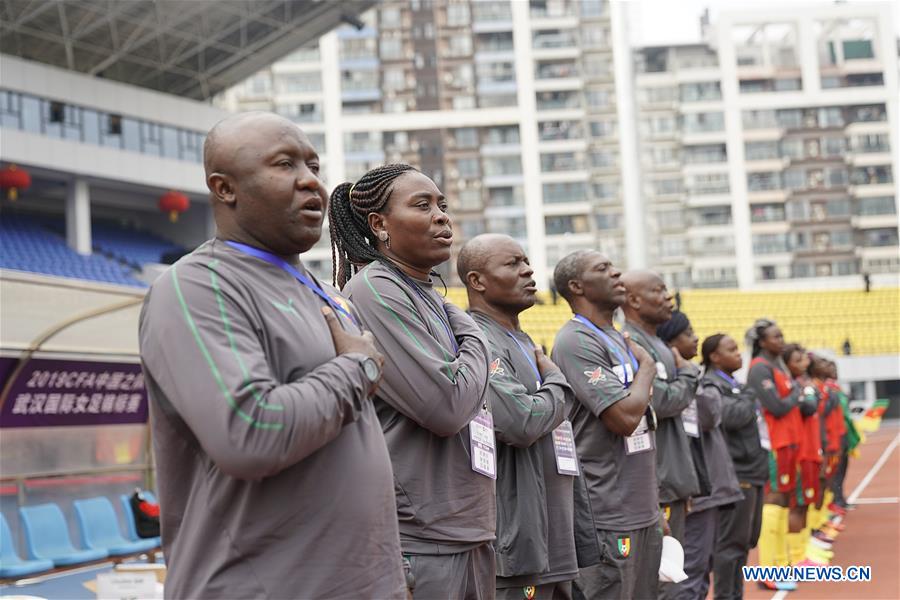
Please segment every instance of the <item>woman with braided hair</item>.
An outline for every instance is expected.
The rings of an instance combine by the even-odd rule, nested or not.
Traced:
[[[762,516],[762,529],[759,541],[759,561],[761,566],[788,566],[789,498],[796,489],[798,470],[798,451],[802,428],[802,419],[799,407],[801,388],[795,385],[781,356],[785,348],[784,337],[776,322],[760,318],[746,334],[747,343],[753,348],[747,384],[761,406],[768,430],[769,460],[769,472]],[[787,590],[796,589],[796,583],[788,581],[760,582],[765,588]]]
[[[332,193],[329,213],[335,268],[335,283],[349,296],[365,328],[372,331],[385,358],[384,374],[374,401],[392,459],[402,552],[409,563],[416,598],[492,598],[495,590],[495,560],[492,545],[496,520],[494,485],[496,466],[492,418],[487,404],[488,350],[483,333],[469,315],[446,301],[433,288],[434,268],[450,259],[452,232],[446,199],[431,179],[409,165],[393,164],[371,169],[354,184],[342,183]]]

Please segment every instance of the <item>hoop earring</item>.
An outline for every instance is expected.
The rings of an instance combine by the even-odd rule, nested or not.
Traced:
[[[388,250],[391,246],[390,243],[390,239],[389,235],[386,231],[382,230],[378,235],[379,240],[383,242]]]

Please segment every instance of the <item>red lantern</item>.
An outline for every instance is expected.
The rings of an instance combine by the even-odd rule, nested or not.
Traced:
[[[159,201],[159,207],[160,211],[169,213],[170,222],[176,222],[179,214],[185,211],[189,208],[190,204],[189,198],[182,193],[170,190],[163,195]]]
[[[15,201],[18,197],[19,190],[25,191],[30,187],[32,180],[30,174],[25,170],[11,164],[4,169],[0,171],[0,188],[7,190],[8,197],[11,201]]]

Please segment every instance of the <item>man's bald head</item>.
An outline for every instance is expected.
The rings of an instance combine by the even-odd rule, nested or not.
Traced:
[[[238,241],[272,251],[281,256],[292,256],[306,251],[320,238],[322,222],[327,208],[328,193],[319,177],[319,156],[307,137],[293,122],[272,113],[252,112],[233,115],[217,123],[210,131],[204,145],[204,167],[219,238]]]
[[[631,294],[632,291],[636,292],[663,283],[663,279],[655,271],[640,269],[642,270],[633,270],[623,273],[621,280]]]
[[[654,328],[670,319],[672,315],[672,296],[668,291],[664,280],[658,273],[648,270],[632,270],[623,274],[621,280],[627,291],[626,301],[623,308],[628,319],[643,321]]]
[[[476,236],[464,244],[457,259],[457,273],[461,281],[466,285],[468,272],[476,271],[482,271],[493,248],[500,244],[509,243],[518,245],[509,235],[487,233]]]
[[[203,159],[205,172],[207,179],[213,172],[232,173],[235,167],[234,163],[248,135],[252,132],[258,132],[262,128],[287,130],[297,132],[302,138],[306,139],[305,135],[296,124],[285,118],[273,113],[257,111],[234,114],[216,123],[207,134],[203,150]]]
[[[482,234],[472,239],[465,244],[458,257],[457,266],[458,273],[466,287],[471,310],[494,315],[504,315],[514,323],[519,313],[533,306],[536,300],[536,287],[533,277],[534,272],[521,245],[509,236],[500,234]]]

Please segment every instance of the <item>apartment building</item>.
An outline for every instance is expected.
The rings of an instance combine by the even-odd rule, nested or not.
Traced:
[[[773,12],[725,12],[720,14],[706,44],[645,48],[635,50],[635,79],[645,223],[639,229],[647,234],[650,264],[664,272],[670,284],[682,287],[753,287],[786,280],[835,283],[834,277],[859,279],[860,274],[896,278],[899,267],[896,172],[897,164],[897,51],[889,3],[815,6],[815,10],[786,8]]]
[[[355,179],[371,167],[396,160],[414,164],[434,179],[450,200],[458,246],[481,231],[509,233],[528,249],[539,285],[546,287],[556,261],[575,249],[598,248],[623,267],[649,266],[662,272],[671,287],[757,287],[785,282],[858,281],[862,272],[895,280],[898,271],[897,168],[897,44],[888,3],[819,4],[751,12],[720,11],[701,44],[630,49],[624,3],[601,0],[386,0],[362,16],[362,28],[345,26],[269,67],[219,98],[227,109],[271,109],[301,124],[323,156],[328,185]],[[327,234],[307,259],[320,275],[329,276],[331,258]],[[442,272],[449,285],[457,281],[450,263]]]
[[[539,285],[547,287],[555,263],[570,250],[601,247],[621,266],[628,262],[623,233],[625,228],[615,56],[619,55],[620,80],[630,81],[630,53],[625,35],[614,33],[614,21],[624,24],[620,8],[603,0],[387,0],[362,16],[363,28],[345,26],[321,38],[317,46],[298,50],[219,98],[220,105],[233,110],[270,109],[300,123],[324,157],[324,171],[329,186],[361,176],[369,167],[400,160],[415,165],[432,177],[450,200],[458,249],[465,240],[486,231],[507,233],[521,242],[529,251]],[[308,260],[319,273],[329,277],[331,259],[327,234]],[[449,285],[457,280],[450,263],[442,272]]]

